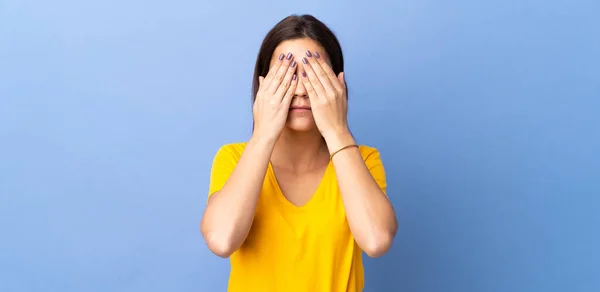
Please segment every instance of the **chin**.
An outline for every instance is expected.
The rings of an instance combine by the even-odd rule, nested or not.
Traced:
[[[288,119],[286,126],[289,130],[300,132],[308,132],[314,130],[316,126],[314,122],[315,121],[311,119],[301,118],[296,118],[292,119]]]

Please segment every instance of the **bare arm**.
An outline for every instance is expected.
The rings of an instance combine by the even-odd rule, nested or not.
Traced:
[[[293,97],[298,82],[294,73],[296,69],[296,64],[291,53],[286,56],[282,53],[279,58],[275,59],[265,78],[259,77],[260,85],[253,107],[253,114],[255,122],[254,134],[221,190],[211,195],[201,222],[201,232],[210,250],[217,255],[223,257],[228,257],[242,245],[247,236],[253,221],[258,200],[272,151],[287,119],[290,103]]]
[[[253,138],[248,143],[236,167],[223,188],[210,197],[201,223],[201,232],[210,250],[220,257],[228,257],[244,243],[253,221],[258,200],[272,151],[275,143],[257,138]]]
[[[377,257],[387,252],[390,248],[397,229],[397,222],[393,208],[387,197],[374,179],[366,165],[359,150],[355,148],[348,148],[338,153],[333,157],[333,161],[346,214],[351,231],[358,245],[371,257]],[[303,66],[302,81],[310,99],[315,121],[329,148],[330,153],[348,145],[356,144],[350,133],[347,122],[347,92],[343,71],[336,75],[327,61],[317,53],[313,54],[307,51],[303,61]]]
[[[374,179],[366,165],[361,154],[357,148],[347,148],[335,154],[332,160],[335,168],[339,186],[349,225],[357,243],[365,253],[371,257],[377,257],[386,253],[390,248],[397,229],[397,220],[392,206],[388,198],[383,192]],[[345,134],[329,139],[328,144],[331,153],[347,145],[355,144],[354,140],[350,134]]]

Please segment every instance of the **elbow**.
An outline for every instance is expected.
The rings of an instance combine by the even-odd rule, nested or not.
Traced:
[[[231,256],[235,251],[235,249],[231,241],[227,237],[223,236],[207,234],[205,238],[206,243],[210,251],[214,254],[222,258],[227,258]]]
[[[222,232],[216,232],[208,230],[205,225],[201,225],[201,233],[203,236],[209,250],[214,254],[222,258],[228,258],[234,253],[236,249],[230,236],[228,236]]]
[[[208,247],[211,252],[216,255],[222,258],[228,258],[233,254],[234,250],[231,246],[230,244],[224,243],[212,243],[207,242]]]
[[[390,232],[386,232],[372,238],[369,243],[365,245],[362,249],[369,257],[374,258],[380,257],[386,254],[390,249],[392,245],[394,235]]]

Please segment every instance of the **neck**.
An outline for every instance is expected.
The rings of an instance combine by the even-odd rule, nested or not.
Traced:
[[[276,143],[271,157],[271,161],[273,165],[296,172],[301,172],[310,171],[320,167],[329,162],[329,154],[327,146],[324,140],[318,131],[300,132],[285,129]]]

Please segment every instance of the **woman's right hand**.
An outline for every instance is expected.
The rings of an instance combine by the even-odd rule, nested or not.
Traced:
[[[298,83],[298,79],[295,73],[297,64],[293,59],[293,55],[289,52],[287,55],[281,54],[269,70],[266,77],[259,76],[259,87],[253,107],[253,112],[255,127],[253,136],[256,136],[270,140],[274,142],[278,139],[286,122],[290,105]]]

